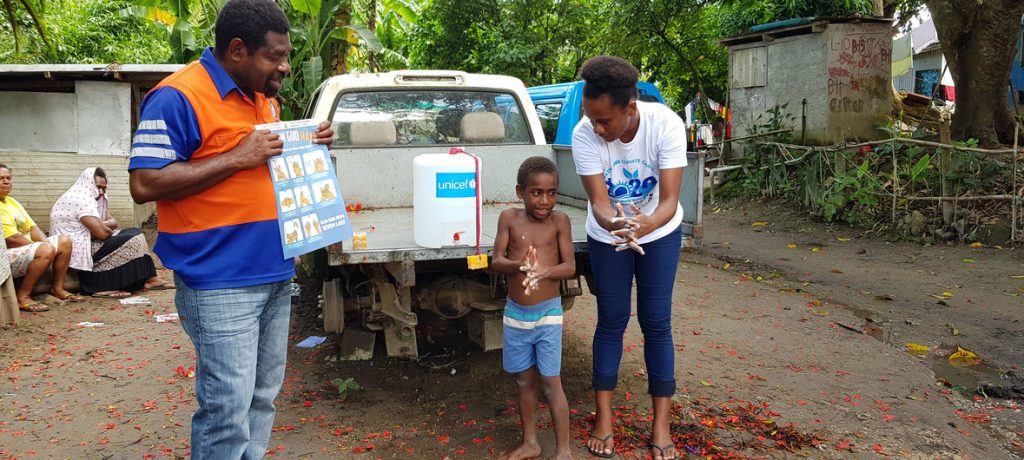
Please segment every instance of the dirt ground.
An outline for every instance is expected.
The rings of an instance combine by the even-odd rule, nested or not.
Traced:
[[[1024,344],[1024,278],[1020,250],[885,243],[849,229],[820,225],[778,206],[739,203],[706,209],[704,250],[683,253],[675,292],[673,325],[679,386],[673,429],[678,445],[694,458],[897,458],[1002,459],[1024,457],[1024,421],[1019,369]],[[17,329],[0,330],[0,410],[0,458],[183,458],[189,453],[189,418],[196,405],[189,368],[195,362],[191,345],[177,322],[156,322],[156,315],[174,312],[173,291],[141,293],[154,301],[150,306],[125,306],[114,300],[93,299],[22,317]],[[354,362],[337,360],[339,335],[310,350],[293,346],[310,335],[320,335],[315,286],[304,286],[301,300],[294,308],[288,373],[281,393],[269,458],[492,458],[516,445],[518,433],[514,382],[501,371],[500,351],[481,352],[465,338],[465,324],[432,318],[420,312],[419,361],[387,359],[380,340],[374,360]],[[577,457],[590,458],[583,446],[594,408],[590,390],[591,336],[596,320],[594,298],[586,293],[566,315],[563,372]],[[643,459],[649,427],[641,332],[634,321],[627,330],[617,406],[619,455]],[[958,346],[977,353],[981,360],[968,366],[951,366],[946,359]],[[333,379],[354,379],[361,387],[342,400]],[[907,341],[930,347],[926,355],[909,354]],[[545,429],[541,442],[551,451],[553,435]],[[549,429],[551,419],[544,414],[537,423]]]

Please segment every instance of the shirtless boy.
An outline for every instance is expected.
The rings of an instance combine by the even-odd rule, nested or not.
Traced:
[[[515,460],[538,457],[543,452],[538,440],[534,413],[538,403],[538,389],[542,389],[550,409],[556,436],[556,451],[553,458],[563,459],[572,457],[569,443],[568,406],[559,376],[562,350],[562,315],[560,281],[575,276],[575,262],[568,215],[554,210],[558,183],[557,168],[551,160],[541,157],[532,157],[525,160],[518,171],[516,191],[524,206],[503,211],[499,217],[494,249],[493,270],[507,276],[508,294],[503,321],[504,338],[503,367],[507,372],[515,374],[519,392],[519,409],[523,434],[523,444],[499,458]]]

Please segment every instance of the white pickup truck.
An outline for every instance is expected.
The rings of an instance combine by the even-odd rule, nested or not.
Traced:
[[[324,283],[323,306],[324,329],[328,332],[343,332],[346,317],[359,319],[359,326],[384,332],[388,356],[417,357],[417,310],[426,310],[447,319],[467,318],[469,338],[487,350],[502,348],[501,315],[506,291],[503,277],[488,270],[469,270],[466,258],[477,251],[470,237],[441,248],[423,248],[414,243],[413,214],[413,158],[424,153],[447,153],[456,145],[481,158],[480,187],[482,198],[481,251],[492,249],[499,212],[517,203],[515,191],[516,173],[521,162],[531,156],[546,156],[557,163],[560,178],[559,209],[570,216],[579,276],[590,275],[585,233],[586,197],[574,167],[570,147],[546,145],[539,118],[522,81],[511,77],[448,71],[400,71],[387,73],[335,76],[321,84],[306,114],[307,118],[331,120],[336,134],[331,151],[346,204],[361,204],[363,209],[349,213],[354,232],[366,232],[365,248],[348,241],[328,247],[328,280]],[[687,245],[699,245],[702,163],[695,152],[684,176],[685,239]],[[563,306],[571,307],[574,297],[582,294],[580,276],[562,283]]]

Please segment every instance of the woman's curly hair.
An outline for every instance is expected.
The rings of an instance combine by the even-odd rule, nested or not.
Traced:
[[[584,97],[590,99],[597,99],[606,93],[614,106],[624,106],[629,104],[630,100],[638,97],[638,92],[636,88],[639,76],[638,70],[628,62],[619,57],[607,55],[601,55],[589,59],[580,70],[580,76],[585,82],[583,92]]]

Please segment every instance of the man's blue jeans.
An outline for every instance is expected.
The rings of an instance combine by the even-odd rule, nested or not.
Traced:
[[[241,288],[206,290],[193,290],[175,275],[176,293],[175,300],[181,323],[196,349],[196,390],[199,406],[192,418],[191,454],[194,460],[209,459],[222,460],[262,458],[268,445],[275,414],[274,402],[283,381],[287,351],[287,341],[291,303],[290,283],[286,281]]]
[[[645,256],[631,250],[616,252],[614,246],[600,242],[588,237],[588,245],[594,276],[598,310],[598,320],[593,343],[593,386],[595,390],[614,390],[617,384],[619,367],[623,350],[623,336],[630,317],[632,285],[635,277],[637,289],[637,318],[643,334],[644,356],[648,374],[648,392],[655,397],[671,397],[675,391],[674,365],[675,361],[671,325],[672,294],[680,254],[682,233],[680,228],[659,239],[642,245]]]

